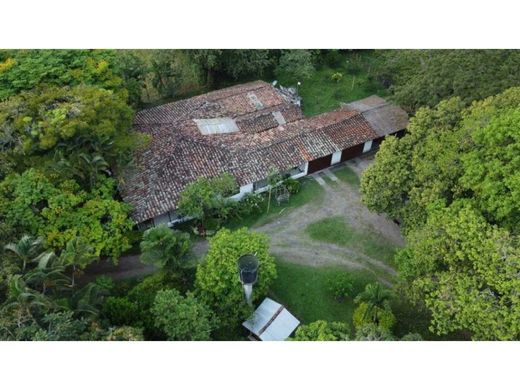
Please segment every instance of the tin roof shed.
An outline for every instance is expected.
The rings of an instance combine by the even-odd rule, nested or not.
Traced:
[[[243,326],[259,339],[262,341],[282,341],[288,338],[291,334],[298,326],[301,322],[291,314],[285,307],[269,298],[265,298],[261,305],[257,308],[251,317],[243,323]]]

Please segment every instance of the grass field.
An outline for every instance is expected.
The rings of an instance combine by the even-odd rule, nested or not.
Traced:
[[[344,165],[339,168],[333,170],[334,175],[344,182],[356,187],[359,187],[360,183],[360,181],[359,177],[352,169],[345,165]]]
[[[302,108],[306,116],[314,115],[339,108],[339,104],[343,102],[348,102],[361,99],[374,94],[382,96],[386,95],[387,91],[380,85],[369,79],[371,67],[370,63],[373,55],[369,52],[362,53],[347,53],[343,54],[344,60],[334,67],[324,66],[318,69],[310,79],[303,80],[298,92],[302,98]],[[332,80],[332,76],[339,72],[342,76],[339,81]]]
[[[397,248],[383,237],[368,229],[358,231],[348,225],[342,216],[337,216],[323,219],[306,226],[306,233],[314,240],[332,243],[337,245],[351,248],[365,254],[370,257],[383,261],[389,265],[394,266],[393,262],[393,258]]]
[[[277,263],[278,276],[271,288],[272,297],[287,307],[289,311],[305,324],[316,320],[339,321],[346,322],[352,326],[352,314],[354,307],[353,299],[349,298],[342,302],[335,299],[329,289],[330,279],[339,273],[349,273],[353,281],[353,297],[363,290],[365,285],[375,280],[373,276],[367,273],[348,271],[341,267],[323,267],[317,268],[289,263],[278,258]]]
[[[272,199],[269,211],[267,214],[267,193],[259,210],[246,216],[239,218],[235,218],[227,222],[224,226],[233,229],[246,226],[244,227],[260,226],[269,222],[284,214],[288,211],[301,206],[312,201],[318,203],[322,201],[324,194],[323,188],[312,178],[304,178],[300,179],[301,185],[301,189],[297,194],[291,195],[290,199],[287,203],[283,203],[279,205]]]

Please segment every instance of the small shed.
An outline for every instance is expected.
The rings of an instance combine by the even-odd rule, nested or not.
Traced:
[[[301,322],[295,317],[282,305],[266,297],[259,307],[255,311],[251,317],[243,323],[243,326],[251,332],[251,335],[254,339],[264,341],[282,341],[288,338]]]

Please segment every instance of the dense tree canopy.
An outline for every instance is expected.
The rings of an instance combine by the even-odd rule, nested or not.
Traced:
[[[169,340],[188,341],[199,341],[210,340],[210,335],[214,325],[213,314],[205,305],[198,301],[192,293],[188,293],[184,298],[177,290],[171,289],[169,290],[162,290],[157,293],[152,309],[156,324],[160,328],[167,334]]]
[[[388,50],[382,52],[376,72],[377,76],[384,84],[389,85],[394,98],[398,104],[412,111],[422,106],[434,106],[444,99],[456,96],[460,97],[465,104],[488,97],[520,84],[520,52],[516,50]]]
[[[44,238],[48,247],[57,250],[63,249],[69,241],[78,236],[82,237],[89,246],[93,247],[95,257],[102,255],[112,257],[115,261],[122,252],[130,247],[126,233],[132,228],[133,224],[128,218],[129,206],[113,199],[115,188],[115,180],[108,178],[100,178],[100,186],[92,192],[83,191],[74,181],[67,180],[55,185],[42,173],[34,169],[30,169],[21,174],[14,174],[10,176],[0,184],[0,217],[20,233],[27,233]]]
[[[0,104],[0,147],[15,159],[18,172],[31,164],[39,165],[39,159],[54,160],[57,152],[69,159],[74,159],[84,152],[87,156],[98,155],[105,159],[111,166],[128,161],[132,151],[140,141],[140,137],[131,131],[133,112],[120,94],[95,87],[77,86],[75,87],[53,87],[22,93]],[[76,163],[76,169],[81,170],[82,166]]]
[[[209,248],[205,261],[198,266],[195,285],[199,296],[220,318],[222,327],[227,326],[235,326],[247,317],[250,311],[245,301],[238,271],[238,260],[240,256],[247,254],[255,254],[259,261],[258,280],[253,289],[253,301],[264,297],[271,283],[276,278],[276,268],[274,259],[268,252],[268,241],[266,236],[260,233],[250,232],[245,228],[233,231],[222,229],[209,241]]]
[[[431,328],[437,335],[459,330],[470,332],[474,339],[516,339],[520,336],[518,332],[518,275],[520,271],[518,231],[520,224],[520,88],[512,88],[502,93],[474,103],[467,109],[458,97],[442,102],[432,109],[428,108],[419,109],[410,124],[408,133],[401,139],[391,138],[383,142],[374,165],[368,168],[363,176],[361,188],[364,202],[371,209],[401,220],[408,239],[408,247],[399,254],[399,270],[411,296],[424,302],[433,314]]]
[[[489,224],[478,211],[474,209],[468,201],[457,201],[447,208],[441,207],[431,211],[425,226],[409,235],[407,248],[398,255],[400,275],[407,281],[413,297],[423,300],[432,313],[432,331],[442,334],[461,329],[470,331],[474,339],[487,340],[511,340],[520,338],[520,297],[518,293],[520,289],[520,248],[517,241],[508,231]]]

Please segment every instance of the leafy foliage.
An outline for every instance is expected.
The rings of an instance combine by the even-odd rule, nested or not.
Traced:
[[[46,162],[51,161],[57,151],[66,159],[73,158],[82,153],[88,156],[99,155],[112,166],[118,163],[128,163],[130,152],[142,141],[138,135],[130,130],[132,121],[133,112],[126,103],[124,95],[116,94],[112,91],[82,85],[73,87],[51,87],[22,93],[0,104],[0,114],[2,146],[16,162],[19,170],[42,159]]]
[[[204,263],[200,264],[197,269],[195,284],[198,296],[219,316],[221,327],[234,327],[251,313],[245,302],[238,272],[237,263],[240,256],[247,254],[255,254],[259,261],[258,280],[253,289],[253,300],[257,300],[266,294],[271,283],[276,277],[276,268],[274,258],[269,254],[267,237],[260,233],[250,232],[245,228],[234,231],[222,228],[215,236],[210,239],[208,252]]]
[[[336,300],[344,299],[351,296],[353,289],[353,282],[352,278],[349,274],[343,273],[335,274],[329,281],[329,290],[332,294]]]
[[[319,320],[306,325],[302,325],[296,330],[294,338],[291,340],[298,341],[344,341],[349,340],[349,336],[350,330],[348,324],[339,322],[328,322],[321,320]]]
[[[168,290],[162,290],[157,293],[152,309],[155,320],[156,326],[162,329],[167,335],[169,340],[193,341],[210,340],[210,336],[213,325],[212,313],[205,305],[198,301],[192,293],[188,292],[184,298],[177,290],[172,289]]]
[[[460,331],[467,332],[475,339],[519,339],[518,327],[513,321],[518,314],[515,285],[520,269],[518,259],[518,228],[520,221],[519,139],[520,125],[520,88],[512,88],[496,96],[477,102],[465,109],[462,99],[456,98],[441,102],[433,109],[425,108],[418,110],[409,127],[409,131],[403,138],[384,141],[373,166],[367,169],[362,182],[363,199],[372,210],[386,213],[402,221],[409,246],[398,255],[399,271],[409,297],[424,303],[432,315],[430,330],[439,335]]]
[[[146,264],[152,264],[161,268],[166,268],[170,270],[177,270],[182,267],[184,258],[190,247],[190,243],[189,234],[171,229],[165,225],[161,225],[156,227],[148,229],[143,235],[143,239],[140,245],[141,251],[141,261]]]
[[[366,324],[356,330],[355,340],[360,341],[394,341],[395,339],[389,330],[383,327],[379,326],[375,324]]]
[[[499,93],[506,89],[520,84],[520,53],[516,50],[391,50],[382,52],[376,75],[384,84],[389,85],[394,97],[398,104],[412,111],[422,106],[435,106],[441,101],[450,97],[459,96],[465,104]]]
[[[200,221],[201,224],[204,228],[206,223],[210,220],[215,222],[219,225],[223,221],[230,215],[231,211],[235,205],[236,202],[227,198],[237,192],[237,185],[235,180],[230,174],[224,174],[214,178],[201,177],[185,187],[180,196],[178,207],[179,212],[183,215],[193,217]]]
[[[520,338],[520,331],[518,320],[520,313],[520,302],[517,292],[520,287],[520,250],[516,241],[507,230],[488,224],[479,212],[468,201],[458,201],[447,208],[439,207],[431,212],[426,225],[409,236],[409,246],[398,255],[400,276],[409,284],[411,296],[423,300],[432,313],[431,330],[439,335],[458,330],[469,330],[475,339],[484,340],[511,340]]]
[[[72,86],[82,84],[93,85],[112,90],[121,90],[124,86],[120,70],[117,66],[116,52],[107,50],[13,50],[1,52],[0,56],[5,58],[0,64],[0,101],[24,91],[30,90],[43,84],[62,86]]]
[[[275,71],[276,74],[282,81],[294,84],[299,81],[303,81],[310,78],[314,74],[315,70],[313,62],[313,57],[311,51],[307,50],[284,50],[280,56],[279,63]]]
[[[31,169],[20,175],[13,175],[9,177],[0,184],[0,216],[12,226],[21,232],[28,232],[36,236],[41,236],[45,238],[47,247],[58,250],[65,247],[69,241],[79,236],[87,244],[93,248],[95,257],[102,255],[110,256],[115,262],[122,252],[130,247],[128,239],[125,234],[132,228],[133,224],[128,218],[129,206],[113,199],[115,184],[114,180],[109,178],[100,178],[99,188],[95,191],[88,193],[80,189],[74,181],[67,180],[58,185],[54,185],[41,172]]]

